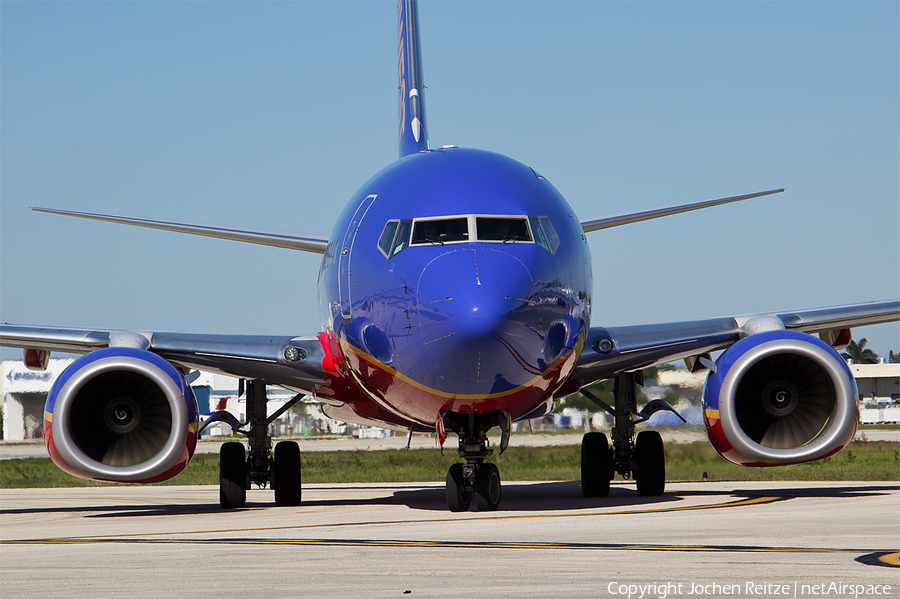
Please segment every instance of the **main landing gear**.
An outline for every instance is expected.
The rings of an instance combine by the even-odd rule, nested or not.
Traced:
[[[642,383],[642,373],[627,373],[616,377],[614,387],[615,409],[611,408],[587,389],[582,389],[582,393],[615,417],[615,424],[612,430],[612,449],[605,434],[598,432],[587,433],[583,436],[581,451],[581,470],[582,490],[584,497],[603,497],[609,494],[611,481],[616,471],[625,478],[634,478],[640,496],[661,496],[665,487],[665,460],[663,442],[659,433],[655,431],[643,431],[634,437],[635,424],[647,420],[652,413],[659,410],[675,411],[667,403],[657,400],[647,405],[639,414],[636,410],[636,386]]]
[[[234,431],[248,436],[249,455],[245,455],[244,446],[241,442],[225,442],[220,449],[220,506],[225,509],[242,508],[246,503],[246,493],[253,483],[263,487],[267,484],[273,489],[277,506],[295,506],[301,503],[301,462],[299,445],[292,441],[283,441],[276,444],[273,455],[271,438],[268,434],[268,425],[301,399],[300,394],[271,416],[267,416],[266,401],[266,387],[264,383],[252,380],[247,382],[246,402],[248,418],[249,430],[240,430],[241,423],[233,422]],[[231,423],[228,417],[223,415],[217,419]]]
[[[485,458],[493,454],[493,449],[488,447],[487,431],[496,426],[501,426],[501,435],[500,454],[504,452],[508,446],[511,424],[509,415],[505,410],[486,414],[464,414],[452,412],[443,413],[444,428],[456,432],[459,437],[458,456],[466,460],[465,464],[455,463],[449,469],[446,481],[446,492],[448,508],[454,512],[468,511],[473,495],[479,511],[494,511],[498,509],[501,497],[501,482],[499,470],[495,464],[485,462]]]

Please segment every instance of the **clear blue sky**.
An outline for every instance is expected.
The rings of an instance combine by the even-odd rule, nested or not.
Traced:
[[[549,3],[423,2],[420,10],[431,146],[450,144],[494,150],[520,160],[552,180],[582,219],[775,187],[788,188],[778,196],[589,234],[595,273],[595,325],[640,324],[900,297],[900,6],[897,2]],[[0,21],[0,320],[19,323],[201,332],[307,334],[318,331],[316,283],[319,255],[71,219],[28,211],[34,205],[324,234],[358,186],[397,156],[396,10],[394,3],[244,2],[1,2]],[[881,354],[900,349],[900,326],[886,325],[853,331]]]

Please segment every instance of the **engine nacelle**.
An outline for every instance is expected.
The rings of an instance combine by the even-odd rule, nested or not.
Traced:
[[[769,466],[795,464],[822,459],[836,453],[852,440],[858,424],[857,385],[846,363],[834,349],[812,335],[786,330],[775,330],[752,335],[741,340],[724,352],[716,362],[716,371],[709,374],[703,392],[704,416],[710,441],[720,455],[732,463],[748,466]]]
[[[112,347],[92,352],[75,361],[56,379],[46,402],[44,420],[44,439],[52,460],[60,468],[78,477],[113,482],[148,483],[171,479],[187,466],[195,451],[199,420],[196,400],[191,389],[180,372],[166,360],[146,350],[121,347]]]

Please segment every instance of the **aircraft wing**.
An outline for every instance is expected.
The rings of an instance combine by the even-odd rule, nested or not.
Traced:
[[[105,329],[58,328],[3,324],[0,327],[0,345],[15,348],[85,354],[112,345],[125,345],[146,349],[185,369],[195,369],[242,378],[260,379],[267,383],[299,391],[313,392],[317,386],[326,384],[324,367],[325,353],[317,336],[218,335],[158,332],[139,332]]]
[[[581,221],[581,226],[585,232],[589,232],[677,214],[686,212],[770,195],[783,192],[783,188],[740,195],[724,197],[648,210],[633,212]]]
[[[125,216],[37,207],[32,207],[35,211],[87,219],[123,224],[196,235],[297,250],[322,254],[326,253],[329,239],[323,235],[313,235],[223,226],[141,218]]]
[[[698,358],[713,351],[724,349],[753,332],[756,327],[781,328],[825,336],[830,344],[837,344],[839,339],[849,340],[849,332],[842,337],[841,332],[852,327],[884,323],[900,320],[900,300],[882,301],[832,307],[717,318],[696,321],[650,325],[611,327],[592,327],[589,332],[585,348],[578,362],[575,376],[585,385],[620,374],[680,359]]]

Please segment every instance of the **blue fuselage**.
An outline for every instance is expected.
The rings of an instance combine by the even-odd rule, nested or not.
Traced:
[[[578,220],[561,194],[533,169],[499,154],[475,150],[448,148],[409,155],[388,166],[364,184],[343,211],[334,228],[319,274],[320,309],[324,328],[338,352],[343,374],[383,409],[419,426],[433,426],[442,411],[483,413],[505,408],[514,420],[543,411],[552,395],[571,373],[590,324],[592,278],[590,253]]]

